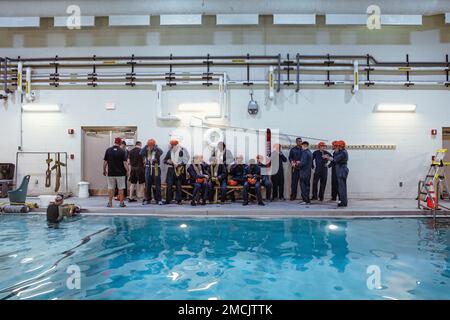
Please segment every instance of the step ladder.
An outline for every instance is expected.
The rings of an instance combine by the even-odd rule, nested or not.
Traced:
[[[419,181],[418,188],[418,208],[431,210],[442,209],[450,210],[450,208],[444,205],[439,203],[440,198],[449,200],[449,192],[448,181],[445,176],[445,167],[450,165],[450,162],[444,162],[445,155],[448,151],[446,148],[437,150],[429,169],[424,179]]]

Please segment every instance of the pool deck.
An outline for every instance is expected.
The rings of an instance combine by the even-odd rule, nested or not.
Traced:
[[[290,216],[313,217],[339,217],[346,218],[351,217],[355,218],[360,217],[432,217],[431,211],[417,209],[417,202],[413,199],[351,199],[347,208],[338,208],[336,202],[326,201],[322,202],[314,201],[309,205],[303,205],[298,201],[286,201],[266,202],[266,206],[259,206],[254,203],[244,207],[241,202],[221,204],[208,204],[204,206],[193,206],[187,201],[181,205],[173,204],[160,206],[155,204],[144,205],[140,202],[128,203],[126,208],[120,208],[118,201],[114,201],[113,208],[106,208],[107,198],[99,196],[81,199],[75,197],[67,199],[65,203],[75,203],[82,207],[82,214],[87,215],[137,215],[160,216],[191,216],[258,217],[279,217]],[[450,217],[450,211],[437,211],[438,216]],[[32,213],[45,213],[45,208],[32,209]],[[29,202],[38,202],[37,198],[30,198]]]

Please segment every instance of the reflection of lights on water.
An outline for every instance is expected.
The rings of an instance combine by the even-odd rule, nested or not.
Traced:
[[[219,300],[218,297],[209,297],[208,300]]]
[[[168,275],[169,279],[170,277],[172,281],[176,281],[179,277],[179,273],[175,272],[172,272]]]
[[[34,260],[33,259],[32,257],[28,257],[30,258],[25,258],[21,260],[22,265],[23,264],[28,263]]]
[[[183,228],[187,228],[187,225],[186,224],[182,224],[178,227]]]
[[[416,281],[416,284],[419,285],[422,283],[420,281]]]
[[[382,296],[383,298],[391,300],[398,300],[398,299],[393,297],[387,296]]]
[[[333,230],[337,230],[338,228],[338,226],[333,224],[329,224],[331,225],[328,225],[328,229]]]

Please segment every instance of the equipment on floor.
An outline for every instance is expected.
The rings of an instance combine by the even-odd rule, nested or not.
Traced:
[[[10,191],[8,191],[8,195],[10,203],[13,204],[25,204],[30,179],[30,175],[26,175],[23,179],[21,184],[17,189]]]
[[[12,189],[14,180],[14,174],[15,168],[14,164],[10,163],[0,163],[0,198],[6,198],[7,196],[7,192]]]
[[[450,210],[450,207],[440,203],[440,200],[445,200],[445,196],[449,200],[448,198],[449,192],[448,181],[445,175],[445,167],[450,165],[450,162],[443,162],[444,158],[448,150],[446,149],[438,149],[435,156],[434,155],[429,169],[424,179],[419,181],[418,186],[418,209],[424,209],[433,210],[435,215],[435,211],[441,209]]]
[[[2,207],[2,211],[5,213],[27,213],[31,210],[30,209],[27,205],[23,204],[24,205],[6,205]]]

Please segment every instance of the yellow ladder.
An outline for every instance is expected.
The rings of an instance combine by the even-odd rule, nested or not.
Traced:
[[[450,162],[444,162],[445,155],[449,151],[446,149],[438,149],[435,156],[425,177],[425,179],[419,181],[418,194],[418,208],[424,208],[429,209],[427,206],[422,204],[421,202],[426,202],[430,198],[435,208],[439,208],[439,199],[441,195],[446,194],[448,199],[449,191],[448,184],[445,175],[445,167],[450,165]],[[430,194],[430,183],[435,190],[435,197]],[[441,208],[450,209],[446,207],[441,205]]]

